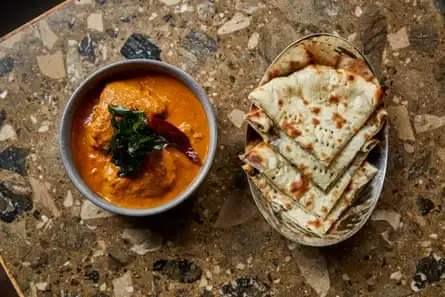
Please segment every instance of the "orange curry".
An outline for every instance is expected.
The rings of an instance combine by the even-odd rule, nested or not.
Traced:
[[[153,115],[162,114],[166,116],[166,120],[177,127],[186,134],[202,163],[207,155],[209,143],[209,129],[206,114],[200,102],[193,93],[183,84],[172,77],[160,74],[152,74],[145,76],[127,80],[108,83],[97,98],[85,102],[80,107],[76,115],[72,133],[72,149],[75,162],[82,178],[90,188],[103,198],[119,206],[133,208],[151,208],[165,203],[174,198],[186,189],[192,182],[200,170],[200,166],[193,163],[182,153],[173,148],[169,148],[150,154],[143,163],[140,169],[133,177],[118,177],[119,168],[111,162],[111,156],[105,153],[113,133],[111,125],[111,114],[107,111],[108,104],[120,105],[130,109],[143,111],[147,117]]]

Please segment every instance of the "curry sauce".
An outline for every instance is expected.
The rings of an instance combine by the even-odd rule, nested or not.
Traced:
[[[128,80],[118,81],[107,84],[101,94],[85,101],[78,109],[73,125],[72,138],[72,145],[73,157],[81,177],[90,188],[100,196],[116,205],[131,208],[152,208],[168,202],[180,194],[191,184],[201,168],[189,160],[185,155],[173,148],[168,148],[150,155],[135,176],[127,177],[121,177],[117,175],[118,169],[111,161],[111,157],[104,152],[113,133],[110,123],[111,117],[105,108],[109,104],[117,104],[135,110],[142,110],[147,116],[162,113],[167,121],[179,128],[188,136],[194,149],[199,155],[200,160],[204,163],[209,147],[209,130],[208,121],[204,110],[198,98],[183,84],[170,76],[159,74],[152,74]]]

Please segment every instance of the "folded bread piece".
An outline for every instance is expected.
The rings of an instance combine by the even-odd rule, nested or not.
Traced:
[[[318,64],[348,70],[362,76],[368,81],[372,81],[377,84],[377,81],[374,75],[364,60],[357,58],[350,52],[346,54],[340,51],[335,51],[331,48],[323,48],[324,43],[313,44],[309,43],[291,47],[278,57],[267,71],[262,81],[263,84],[277,77],[286,76],[311,64]]]
[[[381,88],[353,72],[321,65],[310,65],[286,77],[278,77],[252,91],[249,95],[249,99],[255,104],[261,107],[272,120],[274,124],[304,149],[312,154],[327,167],[349,141],[360,129],[381,102],[382,94]]]
[[[303,176],[300,172],[278,153],[267,143],[261,142],[248,150],[244,155],[240,156],[241,160],[258,170],[265,178],[267,178],[276,189],[286,195],[301,206],[304,210],[322,218],[326,218],[342,195],[350,182],[352,177],[368,155],[368,152],[362,152],[358,153],[351,165],[339,179],[335,185],[326,193],[318,187],[311,181],[307,177]]]
[[[376,175],[378,171],[374,166],[366,161],[355,173],[352,177],[351,181],[340,199],[326,218],[321,218],[303,208],[293,200],[275,188],[271,181],[249,164],[244,164],[243,169],[249,178],[256,186],[260,191],[265,199],[274,206],[274,209],[281,209],[280,215],[285,218],[306,230],[311,232],[319,236],[324,236],[332,226],[340,217],[343,212],[352,204],[354,199],[360,191]]]
[[[387,118],[387,112],[382,108],[378,109],[368,120],[362,128],[352,138],[332,162],[328,168],[315,157],[303,149],[294,141],[283,132],[273,128],[270,118],[265,114],[263,110],[253,105],[252,111],[245,115],[246,121],[262,136],[263,140],[271,144],[281,155],[298,168],[299,172],[306,176],[325,191],[341,176],[359,151],[367,152],[374,147],[376,140],[372,139],[381,129]]]

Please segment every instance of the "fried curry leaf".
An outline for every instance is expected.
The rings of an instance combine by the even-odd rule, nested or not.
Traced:
[[[164,149],[168,144],[167,140],[149,128],[145,114],[141,111],[134,111],[121,106],[108,105],[108,111],[112,114],[111,124],[114,132],[110,142],[108,154],[112,154],[111,162],[120,168],[118,175],[121,177],[128,176],[137,171],[144,160],[152,151]]]
[[[109,148],[107,154],[112,154],[112,163],[119,167],[119,177],[128,176],[137,171],[142,163],[149,154],[156,150],[161,150],[169,146],[174,147],[187,156],[193,162],[199,165],[201,164],[199,156],[192,146],[187,136],[179,129],[170,123],[159,117],[151,117],[148,121],[143,111],[131,110],[125,107],[113,105],[108,105],[108,110],[112,116],[111,123],[114,132],[109,144]]]

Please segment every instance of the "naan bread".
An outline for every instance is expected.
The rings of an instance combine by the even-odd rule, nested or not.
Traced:
[[[271,119],[265,114],[263,110],[254,106],[251,112],[245,115],[246,121],[262,136],[263,140],[271,144],[281,155],[298,168],[299,172],[308,177],[316,184],[324,190],[326,190],[338,179],[360,150],[366,152],[373,148],[377,140],[372,139],[380,130],[385,122],[387,117],[386,111],[382,108],[376,111],[368,120],[358,133],[354,135],[345,147],[337,156],[328,168],[311,154],[304,150],[294,141],[283,132],[272,128]]]
[[[281,76],[285,76],[293,72],[301,69],[312,63],[312,54],[303,46],[297,46],[288,50],[280,57],[278,61],[271,66],[268,70],[266,74],[266,81],[270,81],[274,78]]]
[[[360,129],[381,102],[382,90],[375,84],[352,72],[321,65],[310,65],[286,77],[279,77],[259,87],[249,94],[249,99],[263,109],[277,126],[307,151],[311,153],[327,167],[348,142]]]
[[[255,168],[268,179],[269,179],[275,188],[294,200],[303,208],[308,212],[315,214],[321,218],[325,218],[330,212],[343,193],[350,182],[352,177],[368,155],[368,152],[361,152],[357,155],[349,168],[332,188],[326,193],[319,188],[314,183],[304,176],[293,166],[269,145],[263,142],[261,142],[248,150],[244,155],[240,156],[241,160]]]
[[[267,71],[262,81],[263,84],[277,77],[286,76],[311,64],[315,64],[329,66],[339,69],[343,69],[348,70],[357,74],[368,80],[378,84],[377,80],[364,60],[351,56],[353,53],[346,54],[332,48],[325,48],[323,43],[312,44],[303,42],[302,44],[290,48],[283,53],[271,66]]]
[[[340,217],[343,212],[352,204],[355,198],[362,188],[376,175],[378,171],[374,166],[366,161],[356,172],[352,178],[351,182],[343,194],[341,198],[335,205],[333,209],[326,218],[322,219],[306,210],[296,203],[286,195],[277,190],[265,176],[257,171],[251,166],[247,164],[243,165],[243,169],[251,180],[261,192],[264,198],[277,208],[281,210],[280,214],[284,217],[300,226],[304,229],[320,236],[324,236],[332,226]]]

